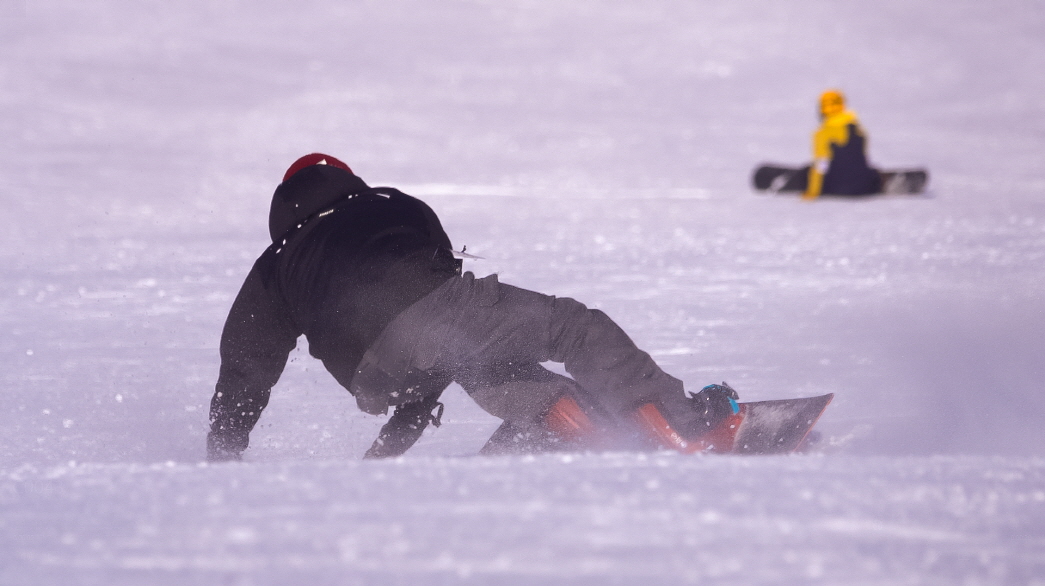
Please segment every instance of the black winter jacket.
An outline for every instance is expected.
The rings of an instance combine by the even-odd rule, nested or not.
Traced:
[[[451,243],[433,210],[419,200],[391,188],[370,188],[358,177],[341,169],[322,164],[303,169],[276,188],[270,213],[270,232],[273,242],[255,262],[231,308],[220,340],[221,367],[210,410],[211,424],[208,446],[211,457],[235,456],[248,446],[248,435],[267,404],[270,390],[279,378],[300,334],[306,336],[311,354],[320,360],[340,384],[348,389],[356,367],[367,348],[398,313],[461,271],[459,262],[453,257]]]

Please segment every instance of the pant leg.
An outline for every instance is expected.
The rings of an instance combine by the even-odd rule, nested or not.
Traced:
[[[475,402],[487,412],[504,421],[479,452],[486,455],[535,453],[577,448],[549,430],[545,421],[547,412],[565,394],[583,404],[586,394],[574,380],[548,370],[539,364],[499,364],[492,367],[485,365],[466,368],[456,373],[457,381]],[[595,409],[590,409],[589,419],[596,419]]]
[[[487,412],[503,420],[514,422],[518,428],[526,429],[537,424],[540,417],[563,395],[583,396],[584,392],[575,381],[550,371],[535,363],[513,364],[478,364],[461,368],[454,372],[454,378],[477,404]]]
[[[367,351],[349,388],[363,407],[363,398],[388,405],[418,399],[411,396],[413,380],[426,371],[440,370],[467,381],[470,372],[512,365],[533,365],[550,360],[563,363],[567,372],[609,416],[628,420],[636,407],[649,401],[658,404],[663,412],[687,419],[690,408],[680,381],[661,370],[647,353],[639,350],[625,332],[601,311],[590,309],[570,298],[558,298],[499,283],[495,274],[478,280],[469,272],[453,279],[399,314]],[[501,401],[506,414],[517,405],[540,405],[542,400]],[[514,392],[548,396],[548,391],[539,391],[531,384],[517,386]],[[496,403],[493,397],[482,397],[490,406]]]

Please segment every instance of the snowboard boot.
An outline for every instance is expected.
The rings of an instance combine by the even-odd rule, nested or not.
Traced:
[[[690,412],[665,415],[655,403],[646,403],[637,409],[636,416],[639,426],[656,445],[687,454],[704,451],[727,451],[732,448],[732,441],[739,419],[738,393],[726,383],[709,385],[688,398]]]
[[[506,420],[494,433],[480,451],[482,455],[526,454],[590,448],[595,446],[596,427],[589,416],[571,395],[562,395],[553,405],[538,418],[536,424],[519,425]]]
[[[574,398],[564,394],[546,413],[543,418],[543,426],[556,437],[563,441],[570,443],[583,443],[585,439],[590,439],[595,433],[595,427],[591,420]]]

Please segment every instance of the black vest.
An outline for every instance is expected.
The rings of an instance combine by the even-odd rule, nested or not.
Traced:
[[[866,156],[866,140],[859,127],[852,122],[847,127],[849,136],[845,146],[831,143],[832,155],[831,161],[823,180],[822,193],[842,195],[860,195],[881,192],[881,180],[878,172],[869,165]]]

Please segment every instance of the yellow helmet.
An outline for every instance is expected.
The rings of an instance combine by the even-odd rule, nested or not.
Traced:
[[[837,90],[828,90],[821,94],[819,101],[821,118],[825,118],[843,111],[845,107],[845,98],[841,91]]]

